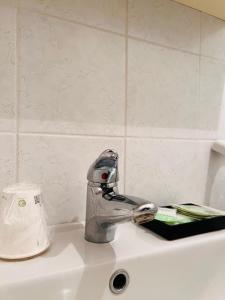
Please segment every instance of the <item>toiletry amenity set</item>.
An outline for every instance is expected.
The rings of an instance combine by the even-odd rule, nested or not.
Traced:
[[[154,220],[141,225],[148,229],[154,232],[168,240],[173,240],[177,239],[191,236],[203,233],[211,232],[225,228],[225,212],[223,211],[204,206],[191,203],[184,204],[176,204],[159,208]]]

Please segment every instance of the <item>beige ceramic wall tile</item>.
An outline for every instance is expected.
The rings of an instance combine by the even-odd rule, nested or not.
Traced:
[[[202,30],[201,37],[201,54],[225,60],[225,50],[224,52],[225,46],[225,21],[220,20],[215,17],[210,16],[206,14],[202,14],[201,19],[201,26]]]
[[[225,104],[225,62],[221,62],[217,60],[205,57],[201,57],[200,93],[200,97],[199,114],[201,120],[201,124],[202,129],[214,129],[216,132],[219,128],[220,132],[217,134],[225,137],[225,128],[220,128],[220,124],[225,117],[223,113],[223,108]]]
[[[21,7],[37,10],[38,11],[70,20],[84,23],[90,25],[96,26],[105,29],[114,31],[120,33],[124,33],[125,29],[126,4],[126,0],[62,0],[48,0],[44,1],[40,0],[20,0]]]
[[[123,140],[114,138],[88,138],[86,137],[80,138],[53,136],[38,136],[22,135],[20,138],[20,164],[19,173],[20,181],[31,181],[42,185],[45,202],[50,224],[84,220],[86,203],[87,173],[89,167],[101,152],[108,148],[113,148],[117,150],[120,156],[119,166],[120,168],[120,190],[123,191],[123,182],[124,174],[123,170],[124,158]]]
[[[16,90],[16,76],[15,59],[16,29],[16,9],[11,7],[7,7],[4,3],[0,1],[0,80],[0,120],[0,131],[15,131],[15,112]]]
[[[43,16],[24,11],[20,17],[21,44],[20,55],[20,105],[21,127],[22,131],[67,133],[123,135],[124,131],[124,82],[125,78],[124,73],[124,38],[113,34],[107,33]]]
[[[128,72],[128,134],[132,136],[148,136],[181,137],[196,137],[195,130],[201,128],[201,116],[197,115],[199,108],[198,100],[199,90],[199,58],[194,55],[164,48],[152,45],[142,42],[130,39],[129,41]]]
[[[188,202],[203,203],[204,199],[206,181],[209,161],[211,142],[205,142],[170,140],[133,139],[128,139],[126,156],[127,160],[126,181],[126,193],[140,196],[153,201],[159,204],[165,204],[177,202],[182,203]]]
[[[16,177],[16,153],[15,140],[15,136],[13,135],[0,134],[0,191],[1,193],[2,189],[11,184],[15,183]]]
[[[196,10],[190,8],[176,3],[172,1],[164,0],[129,0],[129,35],[150,41],[177,48],[197,53],[199,53],[200,47],[200,13]]]

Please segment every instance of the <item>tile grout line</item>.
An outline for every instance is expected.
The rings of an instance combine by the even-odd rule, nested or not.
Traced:
[[[128,38],[133,40],[141,42],[152,45],[167,49],[172,50],[183,53],[191,55],[198,56],[201,54],[199,53],[198,53],[183,49],[179,48],[178,48],[171,46],[158,42],[154,41],[146,40],[142,38],[131,35],[128,35]]]
[[[67,23],[77,25],[79,25],[87,28],[92,29],[103,32],[116,35],[121,37],[125,37],[125,33],[122,33],[100,27],[93,25],[92,25],[75,20],[69,19],[55,15],[52,15],[48,13],[34,9],[26,8],[21,7],[21,10],[27,11],[38,15],[47,17],[61,21]]]
[[[202,52],[201,50],[202,46],[201,48],[202,40],[202,23],[201,12],[199,15],[200,20],[199,18],[199,36],[200,34],[199,39],[200,42],[199,47],[199,52],[200,54],[198,58],[198,69],[199,67],[198,74],[198,103],[200,103],[201,99],[201,52]]]
[[[157,140],[162,142],[167,141],[187,142],[214,142],[218,140],[215,138],[189,138],[179,137],[181,138],[173,137],[145,137],[131,136],[127,136],[127,139],[134,139],[149,140],[153,140],[157,141]],[[224,139],[219,139],[222,140]]]
[[[87,138],[87,137],[90,138],[124,138],[124,135],[116,135],[98,134],[86,134],[72,133],[68,133],[50,132],[33,132],[21,131],[20,130],[19,135],[28,136],[47,136],[58,137],[62,137]]]
[[[10,135],[15,137],[16,133],[16,128],[15,131],[6,131],[2,130],[4,131],[0,131],[0,135]],[[15,121],[15,127],[16,125],[16,119]],[[16,101],[14,102],[15,104],[16,106]],[[16,117],[16,112],[15,114],[15,119]]]
[[[127,159],[127,125],[128,127],[127,116],[128,112],[127,108],[128,104],[128,4],[129,6],[128,1],[130,0],[126,0],[126,6],[125,25],[125,123],[125,127],[124,146],[124,193],[126,193],[126,179]]]
[[[132,39],[141,42],[149,44],[168,49],[191,55],[204,57],[217,60],[218,61],[225,63],[225,59],[215,57],[201,54],[202,53],[197,53],[187,50],[179,48],[178,48],[164,44],[159,43],[154,41],[146,40],[142,38],[136,37],[128,34],[128,32],[122,33],[116,32],[112,30],[108,29],[104,29],[104,28],[84,23],[74,20],[68,19],[54,15],[49,14],[38,10],[26,8],[21,7],[23,8],[20,9],[40,15],[55,19],[60,20],[64,22],[76,25],[79,25],[87,28],[92,29],[103,32],[116,35],[117,36],[124,37],[128,39]],[[128,5],[127,3],[126,14],[127,16],[128,14]],[[200,14],[201,16],[201,11]]]
[[[210,60],[215,60],[216,61],[224,64],[225,63],[225,59],[218,58],[203,54],[201,54],[198,56],[205,58],[212,59]]]
[[[199,56],[207,58],[218,61],[218,62],[225,63],[225,59],[215,57],[208,55],[203,54],[199,53],[201,52],[197,53],[182,49],[171,46],[169,46],[165,44],[157,43],[159,42],[150,41],[140,38],[134,36],[128,35],[128,39],[131,39],[136,41],[145,43],[151,45],[159,47],[164,48],[178,52],[191,55],[200,57]]]
[[[20,97],[19,92],[19,14],[20,12],[18,7],[17,6],[16,25],[16,182],[20,181],[19,180],[19,95]]]
[[[74,134],[56,133],[48,132],[50,133],[44,132],[25,132],[21,131],[17,134],[20,136],[40,136],[47,137],[47,136],[59,138],[98,138],[119,139],[125,139],[124,135],[113,136],[109,135],[102,135],[82,134]],[[126,139],[142,139],[163,140],[167,140],[188,141],[196,141],[200,140],[201,141],[214,141],[218,140],[216,137],[207,138],[199,137],[195,138],[187,137],[183,137],[163,136],[142,136],[130,135],[126,135]],[[13,132],[0,132],[0,136],[2,134],[13,134]],[[225,140],[225,139],[221,138],[219,140]]]

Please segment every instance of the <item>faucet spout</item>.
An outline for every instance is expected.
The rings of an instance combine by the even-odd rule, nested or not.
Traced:
[[[115,225],[120,222],[131,221],[135,223],[141,224],[141,223],[153,220],[157,210],[156,205],[140,198],[129,196],[119,194],[117,185],[118,179],[118,154],[112,150],[105,150],[90,167],[88,173],[87,199],[86,210],[86,214],[85,237],[87,241],[98,243],[104,243],[112,241],[114,239],[116,227]]]
[[[150,202],[144,199],[132,196],[122,195],[115,192],[115,189],[111,188],[109,189],[103,189],[103,198],[114,203],[114,209],[116,213],[121,212],[121,220],[118,222],[122,222],[124,216],[124,219],[127,219],[126,216],[129,215],[129,219],[135,223],[141,224],[148,221],[153,220],[155,215],[157,211],[157,208],[154,203],[150,203]]]

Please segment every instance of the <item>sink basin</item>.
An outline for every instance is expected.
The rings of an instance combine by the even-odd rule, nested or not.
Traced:
[[[220,231],[174,241],[166,241],[144,229],[128,223],[118,226],[116,240],[109,244],[93,244],[84,240],[84,226],[80,224],[63,225],[55,227],[54,244],[44,255],[26,261],[10,262],[0,261],[0,299],[9,300],[89,300],[108,300],[112,299],[131,300],[135,299],[174,300],[225,300],[225,230]],[[112,293],[109,287],[109,281],[113,273],[121,269],[126,270],[129,276],[129,284],[124,292],[117,296]]]

